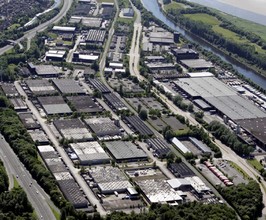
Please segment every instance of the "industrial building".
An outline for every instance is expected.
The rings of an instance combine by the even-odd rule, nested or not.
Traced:
[[[131,128],[132,128],[138,133],[143,136],[150,136],[154,135],[153,131],[137,116],[135,115],[133,116],[129,116],[125,117],[126,122],[127,121]]]
[[[60,96],[48,96],[44,97],[38,97],[37,99],[44,110],[47,116],[48,115],[52,115],[57,114],[61,115],[66,114],[71,114],[72,112],[68,105],[65,103],[64,99]]]
[[[56,67],[55,67],[52,65],[35,65],[31,63],[28,63],[29,68],[32,73],[37,75],[41,77],[59,77],[60,73],[61,74],[60,70]]]
[[[147,160],[147,156],[145,152],[140,148],[135,145],[134,143],[126,141],[113,141],[111,142],[105,142],[105,145],[108,150],[117,162],[128,161],[126,162],[132,161]]]
[[[194,99],[192,100],[201,98],[209,105],[215,108],[216,111],[222,115],[226,115],[230,119],[234,121],[237,120],[243,119],[262,118],[266,117],[266,113],[265,113],[254,105],[248,100],[244,98],[237,94],[237,92],[219,80],[213,77],[204,77],[200,78],[188,78],[180,79],[174,82],[178,89],[185,93],[189,98]]]
[[[51,29],[55,32],[62,33],[74,33],[76,29],[75,27],[60,26],[55,26]]]
[[[71,79],[53,79],[52,81],[56,88],[63,94],[77,94],[82,95],[80,94],[85,94],[85,92],[78,84],[75,80]]]
[[[243,119],[236,120],[237,125],[241,126],[246,132],[250,134],[254,137],[256,138],[256,142],[259,146],[266,147],[266,117],[264,117],[262,118]]]
[[[45,55],[47,61],[63,61],[66,55],[66,51],[62,50],[50,50],[46,52]]]
[[[120,111],[129,109],[127,107],[121,99],[113,93],[108,93],[103,95],[104,98],[107,102],[110,107],[116,111]]]
[[[132,187],[133,187],[119,168],[110,166],[104,167],[96,166],[98,167],[93,167],[88,170],[89,175],[91,176],[93,180],[97,185],[101,193],[106,194],[111,194],[115,192],[119,193],[123,193],[127,191],[127,188]]]
[[[105,39],[106,31],[104,30],[98,30],[90,29],[87,35],[85,40],[87,44],[88,43],[91,43],[101,45],[104,43]]]
[[[176,205],[181,204],[183,200],[178,191],[173,190],[166,180],[164,179],[146,179],[148,180],[144,180],[136,181],[136,183],[140,188],[143,192],[144,196],[148,199],[149,203],[171,203],[172,205]]]
[[[197,70],[208,70],[209,68],[213,68],[213,67],[212,63],[207,61],[203,59],[183,59],[185,60],[180,60],[180,63],[187,68]]]
[[[103,108],[97,103],[95,101],[91,96],[87,96],[87,95],[85,96],[68,96],[67,99],[70,102],[77,112],[82,113],[99,113],[103,111]]]
[[[9,99],[13,106],[15,111],[20,112],[28,111],[27,110],[28,108],[25,102],[20,98],[11,98],[13,99]]]
[[[31,112],[27,112],[23,113],[19,113],[18,115],[24,126],[27,130],[39,129],[41,127],[37,120],[36,119]]]
[[[59,158],[48,158],[44,160],[45,162],[45,163],[51,172],[54,173],[67,172],[67,170],[66,166],[63,162],[61,158],[57,157]]]
[[[187,177],[195,176],[195,174],[184,162],[181,162],[177,163],[171,163],[168,168],[174,175],[174,176],[179,178],[182,177],[182,178]]]
[[[73,143],[69,145],[77,156],[79,160],[81,165],[90,165],[101,164],[110,163],[110,159],[101,146],[98,142],[93,141],[93,142]]]
[[[82,23],[84,26],[92,28],[100,28],[103,20],[102,19],[102,18],[95,17],[91,17],[75,16],[71,16],[71,19],[70,17],[69,23]]]
[[[194,59],[198,59],[199,57],[199,56],[198,52],[195,51],[191,49],[185,48],[175,48],[170,51],[173,53],[177,60],[183,60]]]
[[[88,200],[86,199],[84,195],[80,190],[80,188],[73,178],[69,172],[61,172],[57,173],[53,173],[54,176],[62,192],[66,198],[74,207],[75,208],[79,209],[80,208],[87,208],[89,204]]]
[[[53,123],[56,128],[63,137],[64,138],[70,140],[80,141],[84,141],[93,140],[92,134],[90,132],[86,127],[80,120],[81,119],[74,118],[72,119],[67,119],[59,120],[55,120]]]
[[[45,145],[49,144],[49,140],[47,136],[44,132],[45,131],[38,129],[34,129],[36,130],[31,130],[27,131],[29,132],[29,134],[34,142],[39,144],[40,145]]]
[[[109,118],[92,118],[88,119],[84,119],[84,121],[89,127],[97,136],[99,140],[105,140],[120,139],[121,137],[121,132],[118,126]]]
[[[205,144],[201,141],[198,140],[198,139],[191,137],[189,137],[190,142],[194,144],[193,145],[197,147],[203,154],[212,154],[212,152],[210,148]]]
[[[25,80],[25,82],[27,86],[31,92],[32,93],[37,96],[48,95],[52,95],[57,93],[57,91],[55,89],[49,81],[45,79],[38,79],[34,80],[28,79],[30,80]]]
[[[15,87],[14,84],[8,83],[3,83],[2,82],[1,87],[6,97],[18,97],[19,93],[18,95],[18,92]]]
[[[180,178],[177,178],[173,179],[167,180],[168,184],[175,190],[177,190],[188,191],[192,189],[192,187],[190,181],[186,180],[188,179]]]
[[[52,158],[57,158],[59,157],[57,152],[55,151],[54,147],[53,147],[50,145],[39,145],[41,146],[37,146],[37,148],[40,154],[43,159]]]
[[[171,151],[169,147],[169,145],[164,139],[158,138],[150,138],[152,139],[147,139],[146,141],[148,145],[148,146],[152,148],[154,153],[153,154],[159,158],[165,158]]]
[[[184,154],[188,153],[191,153],[191,151],[185,146],[175,137],[171,140],[171,141],[174,146],[180,151],[182,151],[180,152]]]
[[[149,42],[152,43],[165,45],[174,44],[174,37],[173,33],[165,31],[161,32],[150,32],[149,37]]]
[[[92,79],[92,78],[87,81],[97,90],[102,93],[109,93],[111,92],[107,86],[103,84],[100,80],[96,79]]]
[[[99,56],[97,55],[89,54],[85,54],[77,52],[74,52],[73,55],[73,60],[71,61],[75,62],[88,63],[92,63],[98,60],[99,58]]]

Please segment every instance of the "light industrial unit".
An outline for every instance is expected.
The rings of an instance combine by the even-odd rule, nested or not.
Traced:
[[[75,118],[76,119],[68,119],[60,120],[56,120],[52,123],[54,124],[56,128],[64,138],[70,140],[72,139],[78,141],[84,141],[93,140],[92,134],[90,132],[86,127],[79,119]]]
[[[93,142],[72,143],[70,145],[74,152],[77,156],[79,160],[81,165],[91,165],[108,163],[110,162],[110,158],[109,157],[101,146],[98,142],[93,141]]]
[[[147,156],[145,152],[141,149],[131,142],[125,141],[113,141],[111,142],[105,142],[106,147],[111,154],[115,159],[118,162],[125,161],[129,161],[146,160],[147,158]]]

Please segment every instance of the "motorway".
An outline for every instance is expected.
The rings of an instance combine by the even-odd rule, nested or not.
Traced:
[[[26,31],[22,37],[14,41],[17,44],[23,40],[26,39],[32,39],[36,34],[37,33],[43,31],[51,24],[57,23],[58,22],[65,16],[67,12],[70,8],[72,4],[73,0],[63,0],[63,5],[59,13],[54,17],[50,20],[44,23],[43,23],[36,27],[28,31]],[[13,48],[13,45],[7,45],[7,46],[0,48],[0,55],[1,55],[6,52],[12,48]]]
[[[27,196],[39,219],[50,220],[56,220],[56,219],[49,205],[58,211],[50,200],[49,196],[48,196],[38,184],[31,176],[30,174],[13,151],[9,144],[5,141],[4,137],[0,133],[0,147],[1,145],[0,152],[1,158],[8,173],[9,179],[17,176],[17,180],[19,184],[23,189],[26,192]],[[32,183],[31,187],[29,185]]]

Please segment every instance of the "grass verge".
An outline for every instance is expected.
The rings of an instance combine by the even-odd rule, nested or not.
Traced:
[[[237,170],[240,174],[242,174],[244,179],[249,180],[253,179],[240,167],[235,163],[231,161],[228,161],[231,166],[232,167]]]

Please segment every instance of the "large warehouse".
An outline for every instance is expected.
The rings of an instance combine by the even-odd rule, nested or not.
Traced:
[[[101,146],[98,142],[92,141],[93,142],[74,143],[70,144],[71,147],[77,156],[79,160],[81,165],[87,165],[102,164],[111,162],[109,157],[105,152]]]
[[[217,112],[222,116],[226,115],[230,119],[240,126],[256,138],[258,143],[262,146],[265,146],[266,142],[266,129],[265,127],[266,113],[261,110],[250,101],[237,94],[237,92],[219,80],[213,77],[205,77],[201,78],[184,78],[174,82],[178,89],[187,94],[190,98],[194,100],[199,98],[203,99],[206,103],[216,109]]]
[[[93,140],[93,139],[92,135],[83,123],[78,119],[66,119],[62,120],[56,120],[53,122],[55,127],[64,138],[69,140],[72,139],[78,141],[84,141]]]
[[[143,150],[138,148],[136,145],[131,142],[123,141],[114,141],[112,142],[105,142],[105,144],[109,152],[110,152],[117,162],[126,161],[130,161],[145,160],[147,159],[147,155],[146,154]]]
[[[121,137],[121,133],[119,129],[110,118],[92,118],[88,119],[85,119],[84,121],[97,136],[99,140],[105,140],[116,139],[120,139]]]
[[[185,78],[175,81],[175,85],[184,92],[192,99],[202,98],[205,102],[214,107],[217,111],[226,116],[234,121],[242,119],[261,118],[266,117],[265,113],[254,105],[249,101],[238,95],[237,92],[219,80],[213,77],[205,77],[201,78]]]
[[[85,91],[79,86],[77,82],[76,82],[72,79],[53,79],[53,82],[57,89],[63,94],[85,94]]]
[[[39,97],[37,98],[42,107],[47,115],[60,114],[71,114],[72,112],[72,111],[61,96],[47,96],[43,97]]]

